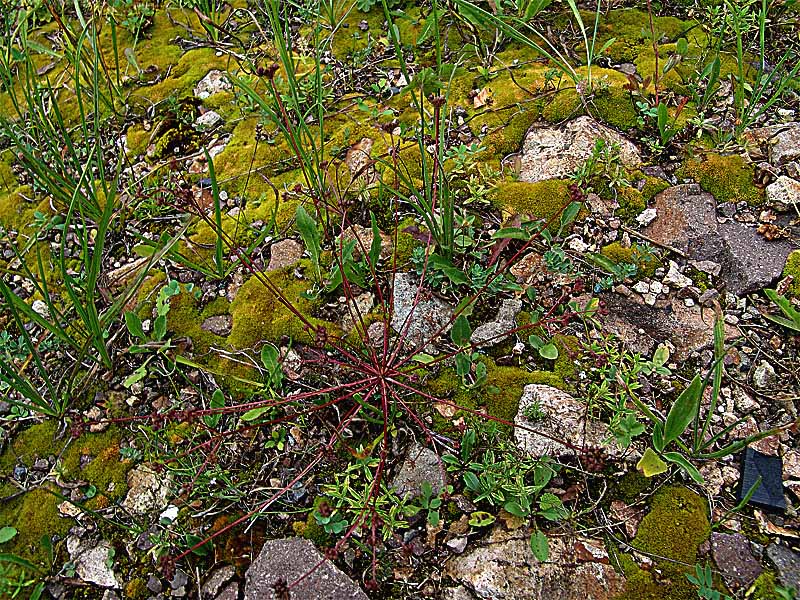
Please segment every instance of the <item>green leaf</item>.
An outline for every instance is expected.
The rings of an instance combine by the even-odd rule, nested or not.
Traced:
[[[382,245],[382,241],[376,218],[374,214],[370,211],[372,233],[373,237],[369,253],[370,264],[374,266],[377,265],[381,253]]]
[[[652,362],[658,367],[662,366],[669,360],[670,354],[668,347],[662,344],[656,348],[654,352]]]
[[[678,54],[682,56],[686,56],[688,52],[689,48],[688,41],[684,38],[679,38],[676,43],[676,50]]]
[[[659,102],[657,109],[657,125],[663,141],[667,130],[668,116],[668,112],[667,105],[663,102]]]
[[[460,347],[465,347],[470,345],[470,340],[472,332],[468,319],[462,314],[458,316],[453,324],[451,331],[451,339],[453,343]]]
[[[467,471],[463,474],[463,478],[466,486],[470,491],[476,491],[480,490],[480,482],[478,478],[472,471]]]
[[[538,351],[541,357],[550,360],[555,360],[559,357],[559,352],[557,346],[551,342],[541,347],[540,347]]]
[[[167,319],[165,315],[160,315],[154,319],[153,324],[153,339],[157,341],[161,341],[165,337],[167,330]]]
[[[123,381],[124,388],[130,388],[134,384],[142,380],[147,374],[146,363],[141,365],[130,375]]]
[[[538,561],[543,562],[547,561],[549,557],[549,544],[547,536],[538,529],[532,533],[530,540],[530,547],[533,554]]]
[[[418,353],[413,356],[413,360],[422,364],[428,364],[432,363],[435,359],[435,357],[429,354],[425,353]]]
[[[7,542],[14,538],[18,532],[15,528],[8,526],[0,528],[0,544]]]
[[[500,229],[492,235],[492,239],[502,239],[500,238],[517,239],[525,241],[530,240],[531,236],[530,234],[521,228],[514,227]]]
[[[697,469],[682,454],[675,452],[666,452],[662,455],[665,459],[678,465],[685,470],[696,483],[703,485],[705,482],[703,477]]]
[[[225,398],[222,390],[218,388],[213,392],[209,405],[210,409],[222,409],[225,405]],[[222,415],[220,412],[205,415],[204,420],[209,427],[214,428],[218,425]]]
[[[560,219],[560,224],[559,233],[563,232],[574,220],[577,216],[581,208],[582,204],[579,202],[571,202],[562,213]]]
[[[296,219],[297,228],[309,254],[311,255],[314,265],[318,270],[319,259],[321,250],[320,235],[318,230],[316,221],[311,217],[302,205],[298,205],[295,215]]]
[[[210,540],[194,549],[192,553],[198,556],[207,556],[213,549],[212,543]],[[204,538],[191,534],[186,533],[185,536],[185,544],[190,547],[201,542]]]
[[[514,501],[510,501],[504,505],[504,509],[509,513],[513,515],[518,517],[523,518],[527,516],[528,512],[524,510],[518,502]]]
[[[668,468],[666,463],[661,458],[653,449],[648,447],[640,460],[637,464],[637,469],[641,471],[646,477],[651,477],[666,472]]]
[[[471,514],[469,520],[469,525],[476,527],[485,527],[495,522],[495,516],[485,511],[476,511]]]
[[[256,420],[269,410],[269,407],[258,407],[245,412],[240,419],[247,422]]]
[[[146,338],[141,321],[137,315],[131,311],[127,311],[124,316],[126,326],[130,334],[144,341]]]
[[[663,446],[665,448],[673,441],[680,437],[689,425],[697,416],[704,386],[703,381],[699,375],[696,375],[689,385],[679,396],[671,408],[666,421],[664,429]]]

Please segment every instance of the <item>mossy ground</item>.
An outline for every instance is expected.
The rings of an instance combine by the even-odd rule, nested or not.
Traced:
[[[789,295],[795,298],[800,298],[800,251],[794,251],[789,256],[786,263],[783,274],[783,277],[791,277],[793,281],[789,284],[788,295]]]
[[[688,161],[675,174],[680,178],[690,178],[699,183],[703,190],[712,194],[718,203],[743,201],[752,206],[759,206],[764,203],[764,191],[754,185],[754,167],[739,155],[723,155],[711,153]]]
[[[646,571],[639,568],[629,556],[622,555],[619,560],[627,578],[627,591],[619,596],[617,600],[638,600],[649,599],[690,600],[697,597],[696,589],[686,578],[686,573],[694,573],[694,565],[697,561],[700,545],[708,539],[711,531],[706,500],[683,486],[668,486],[659,490],[652,498],[649,511],[639,526],[637,534],[631,545],[654,559],[659,574],[656,578],[654,570]]]

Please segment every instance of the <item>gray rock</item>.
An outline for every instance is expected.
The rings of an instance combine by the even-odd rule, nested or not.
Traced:
[[[597,139],[602,139],[610,144],[615,143],[619,145],[621,161],[628,168],[635,168],[641,164],[641,158],[637,147],[622,135],[587,116],[581,116],[567,123],[562,127],[535,127],[527,132],[523,145],[519,180],[526,182],[534,182],[565,177],[571,174],[591,156]]]
[[[201,595],[204,600],[212,600],[219,594],[224,585],[232,579],[235,575],[235,568],[231,565],[225,565],[213,570],[209,577],[205,580],[201,587]]]
[[[239,586],[237,582],[232,582],[225,587],[213,600],[238,600],[239,596]]]
[[[67,550],[74,565],[77,576],[84,581],[105,588],[119,588],[119,583],[113,570],[107,563],[112,546],[109,542],[102,540],[96,543],[90,540],[82,540],[75,536],[69,536],[67,540]]]
[[[391,321],[392,328],[401,335],[405,335],[406,342],[411,345],[418,345],[429,342],[436,332],[440,330],[444,333],[450,329],[449,323],[453,312],[449,305],[426,290],[419,290],[417,276],[411,273],[400,273],[395,276],[395,283],[393,292],[394,310]]]
[[[744,137],[748,143],[748,152],[752,160],[759,161],[766,157],[773,166],[781,166],[800,157],[800,122],[789,123],[758,128],[746,132]]]
[[[244,594],[244,600],[261,600],[276,599],[273,587],[277,581],[282,581],[291,586],[301,578],[304,578],[291,588],[292,598],[322,600],[368,600],[366,594],[349,578],[318,551],[311,541],[301,538],[287,538],[267,541],[247,571]]]
[[[508,338],[508,332],[516,327],[516,316],[521,310],[523,304],[521,300],[515,299],[505,299],[493,321],[479,325],[473,332],[471,338],[471,342],[480,347],[496,345]]]
[[[759,389],[767,389],[777,385],[777,376],[773,367],[766,361],[762,360],[755,369],[753,376],[753,385]]]
[[[787,258],[792,251],[792,245],[786,240],[778,240],[768,241],[752,227],[736,222],[730,222],[719,225],[721,235],[725,242],[729,257],[721,274],[728,291],[740,296],[748,293],[755,292],[769,285],[781,276]]]
[[[151,574],[148,579],[146,586],[149,591],[155,594],[160,593],[163,589],[162,583],[159,578]]]
[[[215,94],[224,91],[232,90],[232,85],[223,72],[219,70],[210,70],[207,74],[194,88],[194,95],[198,98],[205,99]]]
[[[772,183],[766,187],[766,196],[769,202],[787,204],[787,205],[800,204],[800,182],[787,176],[782,175]]]
[[[656,195],[653,202],[658,216],[644,231],[646,235],[658,243],[675,248],[685,253],[693,260],[711,260],[715,262],[723,262],[727,257],[724,241],[719,238],[714,196],[705,192],[696,184],[684,184],[668,188]]]
[[[223,120],[221,116],[216,111],[210,110],[204,113],[196,119],[195,123],[196,127],[202,131],[208,130],[212,128]]]
[[[621,456],[623,450],[613,439],[607,425],[599,421],[587,419],[586,405],[580,402],[567,393],[548,385],[531,384],[524,387],[515,421],[514,437],[517,447],[529,454],[536,457],[547,455],[552,456],[566,456],[575,454],[575,450],[561,442],[566,442],[578,448],[603,446],[611,457]],[[524,416],[528,408],[535,405],[544,417],[532,422]],[[609,438],[613,440],[607,445],[603,443]]]
[[[200,328],[219,336],[226,337],[230,334],[232,326],[232,316],[227,314],[223,315],[219,315],[206,318]]]
[[[759,562],[752,553],[749,540],[739,533],[730,534],[714,532],[711,537],[711,550],[715,561],[727,586],[732,589],[747,587],[761,574],[763,570]]]
[[[444,597],[452,599],[533,600],[604,600],[615,597],[625,590],[625,580],[611,566],[602,542],[571,537],[553,537],[549,539],[550,555],[548,562],[540,563],[533,555],[529,544],[530,532],[524,529],[510,532],[495,527],[486,543],[450,560],[444,572],[457,583]]]
[[[766,554],[775,566],[778,578],[782,585],[788,587],[793,587],[797,590],[800,590],[800,554],[784,546],[772,543],[767,547]]]
[[[303,255],[304,250],[302,245],[293,239],[287,239],[274,243],[270,248],[270,260],[266,270],[269,271],[275,271],[295,264],[300,260]]]
[[[440,460],[435,452],[415,442],[408,450],[404,461],[399,472],[392,482],[392,486],[401,496],[408,495],[415,497],[421,495],[421,486],[424,481],[431,484],[434,494],[439,494],[445,487],[445,479],[444,470]]]
[[[139,515],[154,511],[161,510],[166,506],[170,490],[171,477],[167,474],[159,474],[147,465],[140,465],[130,471],[127,476],[128,492],[122,503],[124,509]]]
[[[667,340],[671,342],[675,348],[674,359],[679,362],[684,360],[693,352],[713,346],[713,338],[714,316],[713,311],[703,310],[698,306],[688,306],[676,299],[665,301],[656,306],[648,306],[634,297],[627,297],[613,293],[604,293],[599,297],[606,305],[609,314],[601,318],[606,329],[622,338],[630,349],[649,357],[658,344]],[[737,327],[725,324],[726,339],[731,339],[740,334]]]

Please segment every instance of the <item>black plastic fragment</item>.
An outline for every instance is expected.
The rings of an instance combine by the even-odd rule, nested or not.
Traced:
[[[738,500],[743,500],[760,476],[762,481],[751,497],[748,503],[773,511],[784,511],[786,507],[782,478],[782,459],[777,456],[766,455],[748,447],[744,452],[741,470],[742,474],[738,496]]]

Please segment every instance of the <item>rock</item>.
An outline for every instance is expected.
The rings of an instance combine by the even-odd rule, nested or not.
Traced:
[[[533,555],[529,544],[530,532],[524,529],[511,532],[496,527],[485,544],[454,558],[446,564],[445,573],[459,584],[445,597],[454,598],[478,598],[498,600],[602,600],[615,597],[625,590],[625,581],[611,566],[602,542],[584,539],[553,537],[549,538],[550,556],[548,562],[540,563]],[[472,596],[454,592],[458,587],[473,590]]]
[[[449,322],[452,316],[452,310],[449,305],[426,290],[420,290],[417,285],[418,279],[416,275],[411,273],[400,273],[395,276],[395,283],[393,292],[394,310],[391,321],[391,326],[398,334],[405,335],[406,343],[415,346],[432,341],[431,337],[441,329],[443,333],[450,330]]]
[[[370,292],[364,292],[349,301],[349,308],[346,308],[341,321],[342,329],[349,334],[357,324],[361,324],[364,317],[372,308],[374,304],[374,295]]]
[[[748,152],[753,160],[759,160],[766,157],[773,166],[781,166],[800,157],[800,121],[754,129],[744,133],[745,140],[749,142]]]
[[[669,268],[667,273],[662,282],[672,287],[680,289],[691,286],[693,282],[690,278],[682,274],[676,262],[669,260]]]
[[[97,542],[89,540],[82,540],[75,536],[68,536],[67,541],[67,548],[71,561],[75,566],[75,571],[80,580],[105,588],[113,588],[120,587],[114,571],[107,563],[112,551],[112,547],[110,543],[104,540]]]
[[[744,536],[738,533],[730,534],[713,532],[711,536],[711,548],[713,557],[727,586],[732,589],[746,588],[761,574],[763,570],[759,562],[751,552],[750,543]]]
[[[443,466],[439,457],[435,452],[415,442],[409,449],[399,472],[390,486],[395,489],[400,496],[408,495],[415,497],[421,495],[421,486],[424,481],[430,483],[434,494],[439,494],[444,488],[446,483]]]
[[[719,225],[720,234],[726,245],[729,257],[724,266],[721,276],[726,285],[728,291],[740,296],[761,290],[780,277],[787,259],[793,248],[790,242],[786,240],[767,241],[755,228],[736,222],[730,222]]]
[[[225,587],[213,600],[238,600],[239,596],[239,586],[237,582],[232,582]]]
[[[587,419],[586,406],[565,392],[551,386],[538,384],[529,384],[524,387],[515,421],[514,437],[517,447],[534,457],[547,455],[556,457],[575,455],[575,450],[561,442],[564,441],[577,448],[598,447],[603,446],[610,456],[615,457],[622,455],[623,449],[614,441],[607,445],[602,443],[611,436],[607,425],[599,421]],[[534,423],[530,422],[524,415],[527,409],[532,406],[538,406],[539,412],[545,416]]]
[[[232,90],[232,85],[222,71],[218,70],[210,70],[207,74],[194,88],[194,95],[200,99],[205,99],[215,94],[224,91]]]
[[[460,536],[448,540],[445,544],[453,553],[458,554],[462,554],[466,548],[468,541],[468,536]]]
[[[148,465],[140,465],[130,471],[127,476],[128,492],[122,503],[123,508],[136,514],[142,515],[152,511],[159,511],[166,507],[170,490],[171,476],[157,473]]]
[[[654,197],[654,206],[658,214],[658,218],[644,230],[645,234],[657,243],[676,248],[695,260],[712,260],[716,262],[723,262],[727,256],[723,241],[719,237],[714,198],[711,194],[704,192],[698,184],[684,184],[667,188]]]
[[[48,305],[43,301],[38,299],[33,301],[31,305],[31,309],[40,316],[45,318],[49,318],[50,314]]]
[[[235,567],[231,565],[225,565],[218,568],[215,568],[201,586],[201,596],[203,600],[211,600],[216,598],[223,586],[231,580],[236,575]]]
[[[793,587],[800,590],[800,554],[784,546],[773,543],[766,548],[766,554],[775,566],[778,578],[781,584],[786,587]]]
[[[636,218],[637,223],[643,227],[649,225],[652,221],[656,219],[657,215],[657,210],[653,208],[647,208],[640,214]]]
[[[756,368],[753,374],[753,383],[756,388],[761,389],[767,389],[776,385],[777,381],[777,376],[773,367],[766,361],[762,360]]]
[[[641,157],[635,145],[620,134],[587,116],[581,116],[560,127],[535,127],[528,131],[523,143],[519,181],[532,182],[568,177],[590,157],[597,139],[602,139],[611,144],[619,144],[621,161],[626,168],[635,168],[641,164]]]
[[[311,541],[301,538],[286,538],[267,541],[247,571],[245,578],[244,600],[260,600],[277,599],[273,587],[276,582],[281,581],[291,585],[301,578],[304,578],[291,588],[291,598],[320,600],[368,600],[366,594],[349,578],[318,551]]]
[[[479,325],[473,332],[471,338],[471,342],[480,347],[489,346],[493,346],[505,340],[508,336],[508,332],[516,327],[516,316],[521,311],[523,304],[521,300],[515,299],[505,299],[500,307],[496,316],[493,321]]]
[[[713,336],[714,318],[713,311],[703,310],[698,306],[686,306],[682,301],[674,299],[663,302],[655,307],[650,307],[634,298],[630,298],[614,293],[604,293],[599,297],[605,304],[609,313],[602,319],[607,330],[621,337],[632,350],[646,356],[650,356],[657,345],[667,340],[675,346],[675,360],[680,362],[684,360],[693,352],[713,346]],[[730,325],[725,325],[726,339],[732,339],[739,335],[739,329]]]
[[[270,260],[266,270],[271,271],[282,269],[295,264],[300,260],[304,253],[304,249],[302,245],[293,239],[286,239],[270,245]]]
[[[794,179],[782,175],[775,181],[766,187],[766,196],[769,202],[787,204],[787,205],[800,204],[800,183]]]
[[[224,120],[218,113],[212,110],[208,110],[195,120],[195,126],[202,131],[209,130]]]
[[[201,329],[222,337],[226,337],[230,334],[232,326],[232,316],[227,314],[219,315],[206,318],[201,326]]]
[[[800,480],[800,452],[796,449],[792,449],[785,452],[783,456],[783,480]]]
[[[163,590],[163,586],[159,578],[151,574],[148,578],[146,585],[147,589],[151,592],[155,594],[159,593]]]
[[[358,225],[353,225],[342,233],[341,242],[346,243],[353,240],[357,240],[353,251],[353,257],[358,261],[362,255],[362,246],[366,254],[370,252],[374,237],[372,229]],[[380,259],[387,260],[392,256],[393,250],[393,243],[391,237],[384,233],[379,231],[379,235],[381,239],[381,244]]]

